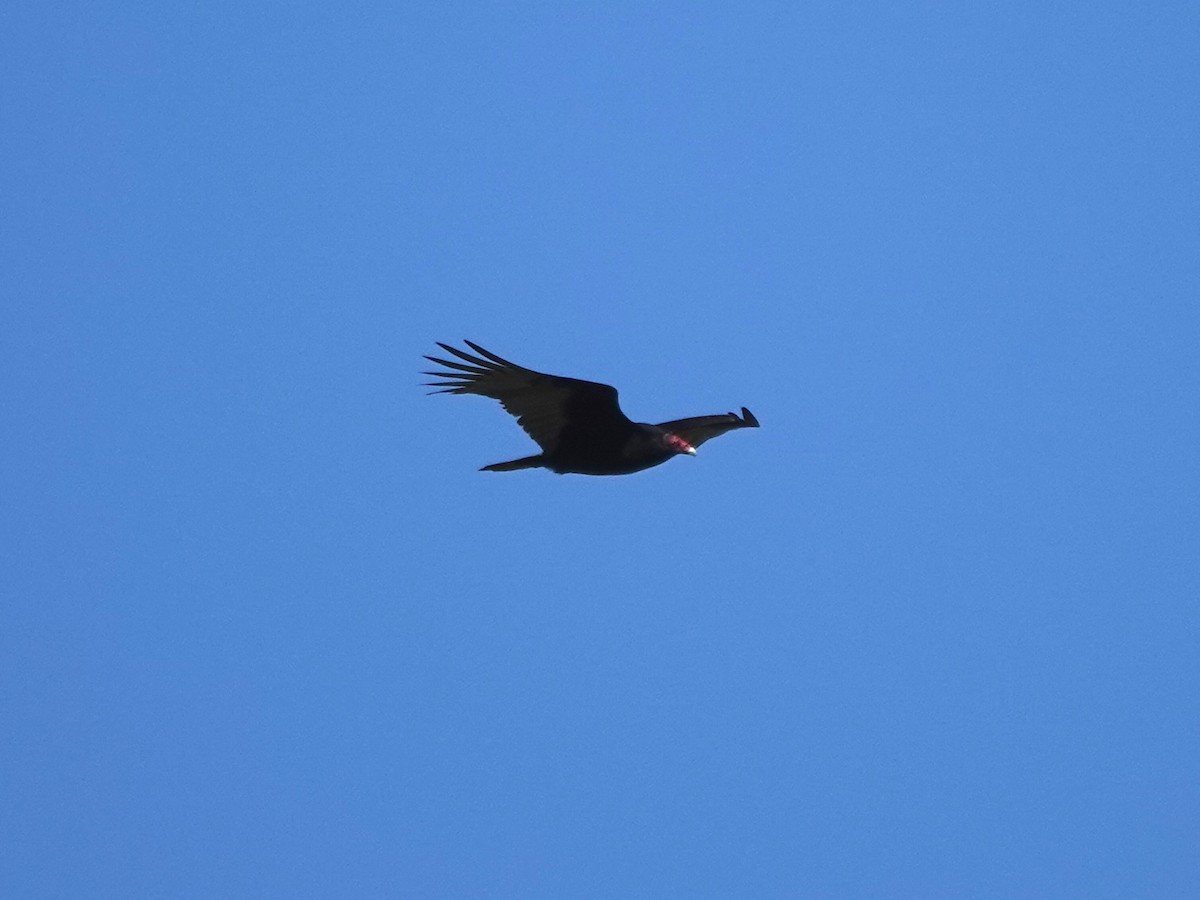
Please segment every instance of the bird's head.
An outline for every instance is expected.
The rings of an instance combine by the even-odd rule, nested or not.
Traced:
[[[687,454],[693,456],[697,454],[696,449],[690,444],[677,435],[670,432],[665,432],[663,438],[665,445],[676,454]]]

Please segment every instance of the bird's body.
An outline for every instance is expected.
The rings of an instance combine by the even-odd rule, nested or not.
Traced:
[[[560,474],[614,475],[629,474],[661,464],[677,454],[695,455],[697,445],[728,430],[760,425],[744,406],[740,417],[733,413],[676,420],[655,425],[631,422],[619,408],[616,389],[608,385],[536,372],[513,364],[468,341],[476,356],[439,342],[439,346],[462,362],[425,357],[448,370],[423,373],[444,379],[427,384],[444,393],[473,393],[499,400],[543,450],[541,454],[483,467],[488,472],[543,467]]]
[[[630,423],[633,427],[627,431],[593,432],[583,428],[568,433],[551,454],[543,453],[509,462],[484,466],[483,471],[509,471],[521,468],[543,467],[560,474],[569,473],[593,475],[613,475],[630,474],[665,462],[680,452],[664,444],[665,433],[654,426]],[[654,429],[648,432],[642,429]]]

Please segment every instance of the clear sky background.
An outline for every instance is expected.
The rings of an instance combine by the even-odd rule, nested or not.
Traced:
[[[0,695],[0,895],[16,898],[575,897],[1200,897],[1200,16],[1194,3],[119,4],[38,2],[0,12],[0,393],[3,421]],[[635,421],[751,408],[763,422],[650,471],[619,479],[476,471],[534,448],[495,402],[423,393],[420,354],[466,337],[534,369],[613,383]]]

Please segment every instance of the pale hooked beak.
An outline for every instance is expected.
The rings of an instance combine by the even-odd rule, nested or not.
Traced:
[[[693,456],[697,456],[697,451],[694,447],[688,446],[684,452],[688,455]]]

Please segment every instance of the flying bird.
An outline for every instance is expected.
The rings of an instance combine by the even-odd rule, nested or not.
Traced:
[[[654,424],[634,423],[619,409],[617,390],[610,385],[537,372],[512,363],[469,341],[465,342],[476,356],[438,341],[438,345],[457,360],[424,357],[446,370],[422,372],[443,380],[424,383],[436,389],[429,393],[476,394],[498,400],[542,450],[539,454],[485,466],[480,471],[508,471],[543,467],[560,474],[615,475],[628,474],[656,466],[679,454],[696,455],[696,448],[708,440],[735,429],[760,426],[758,420],[743,406],[740,417],[734,413],[691,417]]]

